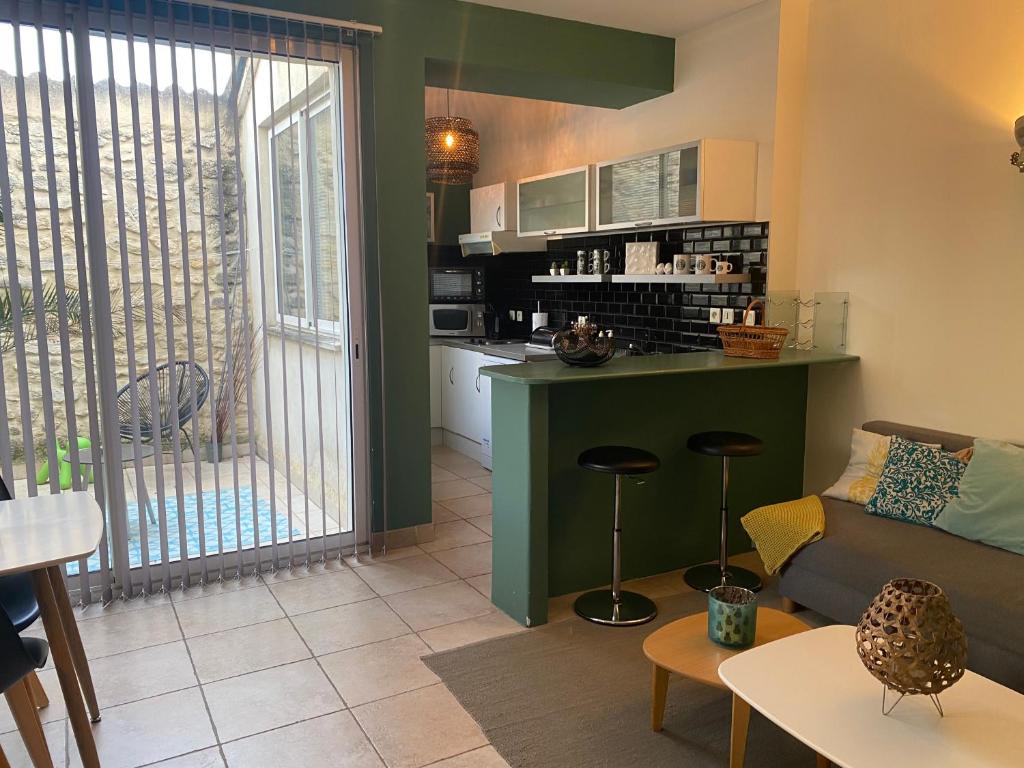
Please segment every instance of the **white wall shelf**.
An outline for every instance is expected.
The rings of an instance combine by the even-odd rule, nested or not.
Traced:
[[[606,283],[613,282],[613,276],[608,274],[598,275],[591,275],[586,275],[534,275],[531,282],[538,283]]]

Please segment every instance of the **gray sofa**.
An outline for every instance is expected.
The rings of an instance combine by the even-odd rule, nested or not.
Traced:
[[[839,623],[856,624],[867,606],[886,581],[900,577],[924,578],[943,587],[968,634],[968,668],[974,671],[1024,693],[1024,556],[957,537],[935,528],[924,527],[868,515],[860,505],[822,497],[827,522],[823,539],[802,549],[780,573],[780,594],[798,604],[812,609]],[[938,443],[952,452],[973,445],[973,438],[875,420],[864,425],[864,430],[929,443]]]

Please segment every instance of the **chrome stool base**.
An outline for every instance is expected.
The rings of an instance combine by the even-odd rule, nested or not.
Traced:
[[[755,592],[760,591],[763,585],[759,576],[750,570],[726,564],[724,583],[720,565],[715,563],[698,565],[687,569],[683,575],[684,582],[695,590],[707,592],[713,588],[722,585],[742,587]]]
[[[612,590],[595,590],[583,594],[574,603],[575,612],[584,619],[598,624],[616,626],[635,626],[647,623],[657,617],[657,609],[653,601],[643,595],[626,591],[620,592],[618,602],[614,601]]]

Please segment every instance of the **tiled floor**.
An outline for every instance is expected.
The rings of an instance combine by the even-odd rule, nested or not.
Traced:
[[[498,768],[505,765],[473,720],[421,660],[424,655],[524,630],[489,603],[491,510],[490,475],[475,461],[444,447],[433,449],[435,540],[420,547],[409,547],[372,560],[351,558],[314,568],[200,588],[79,611],[79,623],[104,715],[94,731],[103,767],[211,768],[325,764],[355,768]],[[52,667],[39,673],[53,703],[41,713],[56,766],[80,765]],[[0,706],[0,741],[13,767],[29,764],[9,713]],[[657,598],[685,590],[679,571],[629,583],[631,588]],[[572,595],[552,600],[551,621],[572,619]]]

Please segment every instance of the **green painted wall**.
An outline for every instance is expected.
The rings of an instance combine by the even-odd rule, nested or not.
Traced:
[[[674,40],[449,0],[249,0],[249,4],[382,25],[384,33],[372,42],[373,102],[375,129],[379,269],[367,267],[368,333],[367,363],[371,370],[371,455],[374,528],[383,528],[385,499],[388,527],[395,528],[430,522],[429,409],[426,270],[423,211],[425,189],[423,136],[424,89],[427,84],[617,108],[671,92],[674,74]]]

